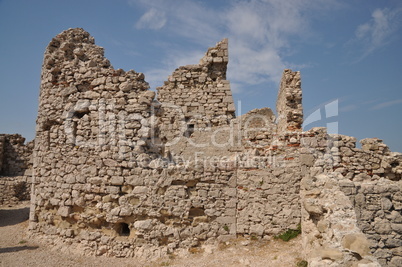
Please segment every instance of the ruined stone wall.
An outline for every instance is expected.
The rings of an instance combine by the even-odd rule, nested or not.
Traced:
[[[302,97],[300,72],[293,72],[289,69],[285,69],[283,73],[280,85],[276,107],[278,119],[277,120],[278,128],[278,132],[291,131],[302,131],[303,116]]]
[[[41,92],[34,152],[34,186],[30,222],[30,230],[55,245],[74,244],[85,253],[123,257],[158,257],[182,249],[197,248],[208,242],[224,241],[237,235],[262,237],[274,235],[302,224],[304,249],[310,266],[347,266],[353,264],[372,264],[369,266],[400,266],[402,257],[400,250],[402,195],[401,191],[402,157],[400,153],[393,153],[378,139],[362,139],[362,149],[357,148],[353,137],[338,135],[328,135],[325,128],[314,128],[306,132],[301,131],[302,119],[300,72],[285,70],[281,82],[277,104],[277,118],[269,108],[255,109],[235,119],[229,83],[226,79],[227,51],[227,39],[210,48],[200,64],[179,67],[158,91],[158,101],[154,101],[155,93],[149,90],[143,74],[132,71],[114,70],[103,54],[103,49],[95,45],[92,37],[82,29],[70,29],[55,37],[46,49],[42,72]]]
[[[158,95],[158,101],[162,103],[161,128],[161,137],[170,142],[174,137],[191,134],[195,128],[204,129],[208,127],[228,125],[230,120],[235,117],[235,108],[229,82],[226,78],[226,73],[228,61],[228,40],[224,39],[213,48],[209,48],[204,57],[200,60],[199,64],[182,66],[175,70],[162,87],[157,87]]]
[[[20,201],[29,200],[32,169],[32,159],[33,141],[25,144],[25,138],[18,134],[0,134],[0,193],[1,191],[0,200],[0,205],[11,205],[16,204]]]
[[[122,256],[153,256],[162,255],[179,248],[197,246],[206,239],[235,234],[235,202],[233,198],[235,188],[233,171],[219,170],[208,170],[191,163],[185,165],[162,157],[163,147],[158,138],[158,119],[153,112],[153,100],[155,93],[149,90],[142,74],[131,71],[114,70],[103,56],[103,50],[94,44],[93,38],[82,29],[70,29],[56,36],[46,49],[43,67],[35,147],[34,174],[34,189],[31,208],[30,229],[35,233],[40,233],[52,240],[75,243],[86,251],[99,255]],[[223,71],[211,63],[211,73],[223,75]]]
[[[149,91],[143,75],[134,71],[114,70],[103,54],[103,49],[95,45],[92,37],[82,29],[70,29],[53,38],[46,50],[43,65],[34,153],[34,181],[35,187],[32,198],[31,219],[30,228],[37,232],[72,237],[78,235],[82,229],[99,229],[107,220],[103,214],[95,215],[102,207],[96,206],[105,203],[110,212],[122,196],[136,190],[132,181],[142,170],[140,166],[147,164],[159,155],[160,148],[157,144],[157,128],[153,126],[156,118],[151,113],[151,106],[156,92]],[[117,222],[112,220],[109,228],[117,227]],[[122,211],[121,218],[127,216]]]
[[[0,174],[1,175],[13,176],[24,175],[25,171],[32,167],[32,158],[31,160],[33,146],[33,142],[29,142],[28,144],[24,144],[25,138],[18,134],[0,134],[0,162],[2,162]]]
[[[348,264],[354,262],[372,262],[384,266],[401,266],[400,244],[402,237],[399,230],[401,223],[401,188],[402,154],[390,152],[387,146],[380,139],[362,139],[362,149],[356,148],[356,138],[340,135],[327,135],[324,129],[312,129],[309,136],[303,140],[304,145],[308,145],[301,157],[309,158],[302,167],[305,174],[302,181],[303,227],[305,246],[312,264],[329,264],[335,262],[339,264]]]

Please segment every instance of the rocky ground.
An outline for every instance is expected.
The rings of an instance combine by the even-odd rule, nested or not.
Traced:
[[[184,255],[172,255],[168,258],[159,259],[153,262],[148,262],[141,261],[131,258],[114,258],[87,256],[81,256],[70,249],[61,251],[45,245],[28,238],[27,232],[29,209],[28,202],[20,205],[12,207],[0,207],[0,267],[27,266],[75,266],[147,266],[151,267],[160,266],[271,266],[303,266],[302,263],[300,237],[288,242],[284,242],[280,240],[273,240],[257,241],[241,239],[226,243],[222,243],[215,247],[207,247],[202,250],[194,250]]]

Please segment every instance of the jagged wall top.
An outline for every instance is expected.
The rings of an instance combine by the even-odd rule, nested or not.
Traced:
[[[226,73],[228,61],[228,40],[224,39],[214,47],[209,48],[204,57],[200,60],[199,64],[182,66],[175,70],[162,87],[157,87],[158,95],[158,99],[163,105],[162,121],[161,132],[167,140],[182,135],[186,129],[186,125],[192,129],[203,129],[207,127],[225,125],[229,124],[230,119],[235,118],[235,108],[229,82],[226,78]]]
[[[300,72],[294,72],[289,69],[284,69],[282,77],[280,84],[276,106],[277,113],[278,117],[277,122],[278,128],[278,132],[293,131],[302,131],[303,115],[302,98],[301,81]]]

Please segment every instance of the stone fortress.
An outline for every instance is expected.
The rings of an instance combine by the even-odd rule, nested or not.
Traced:
[[[302,131],[303,115],[300,73],[284,70],[279,90],[275,115],[270,108],[256,109],[236,118],[230,83],[226,78],[228,58],[228,40],[224,39],[208,51],[198,64],[178,67],[156,92],[150,90],[143,74],[132,71],[115,70],[88,33],[79,28],[66,30],[52,39],[46,50],[43,63],[35,142],[25,145],[21,135],[0,135],[0,185],[10,193],[1,199],[5,204],[16,198],[16,183],[27,182],[32,175],[30,233],[55,245],[74,246],[89,254],[123,257],[156,257],[242,236],[255,239],[269,237],[301,225],[304,255],[310,266],[402,266],[402,154],[393,152],[378,138],[361,140],[362,148],[356,148],[356,138],[335,134],[327,134],[325,127]]]

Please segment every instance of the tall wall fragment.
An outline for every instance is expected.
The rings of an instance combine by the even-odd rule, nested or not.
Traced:
[[[62,243],[71,241],[94,254],[125,257],[132,256],[160,256],[177,249],[183,249],[199,245],[206,240],[220,236],[235,235],[235,202],[232,198],[235,187],[233,172],[214,168],[213,171],[188,161],[184,164],[161,157],[162,147],[158,138],[159,118],[153,114],[155,93],[149,90],[142,74],[132,71],[114,70],[103,56],[103,49],[95,45],[92,37],[82,29],[70,29],[56,36],[47,47],[44,58],[34,154],[34,186],[30,222],[30,230],[40,236],[51,236]],[[226,68],[225,41],[215,50],[209,51],[202,66],[207,68],[204,85],[217,87],[207,92],[228,91],[228,84],[224,80]],[[212,123],[222,115],[225,124],[235,111],[228,112],[228,102],[223,101],[224,96],[231,96],[230,92],[219,96],[219,103],[206,102],[217,110],[209,117]]]
[[[105,226],[116,234],[124,234],[126,224],[130,223],[128,219],[122,224],[123,218],[132,214],[120,209],[116,210],[120,196],[125,196],[125,203],[133,204],[140,199],[131,194],[134,186],[141,185],[135,191],[145,190],[144,184],[148,183],[143,175],[141,166],[147,166],[151,160],[158,157],[160,148],[157,144],[157,130],[154,126],[156,119],[151,113],[151,107],[155,94],[144,80],[144,75],[131,70],[126,72],[120,69],[115,70],[103,55],[103,49],[94,44],[94,39],[82,29],[69,29],[56,36],[46,48],[43,65],[34,153],[34,190],[32,196],[30,227],[33,231],[51,235],[59,235],[69,238],[87,233],[84,229],[91,229],[92,233]]]
[[[229,82],[226,78],[226,73],[228,61],[228,39],[224,39],[214,47],[209,48],[204,57],[200,60],[199,64],[182,66],[175,70],[162,87],[157,87],[158,95],[158,101],[162,103],[161,128],[162,136],[169,141],[176,137],[185,135],[187,130],[191,131],[195,128],[203,128],[215,126],[228,125],[230,120],[235,117],[235,108]]]
[[[289,69],[285,69],[283,73],[282,78],[280,84],[276,107],[278,118],[277,117],[278,132],[282,133],[286,131],[302,131],[303,115],[302,100],[301,81],[300,72],[293,72]]]

